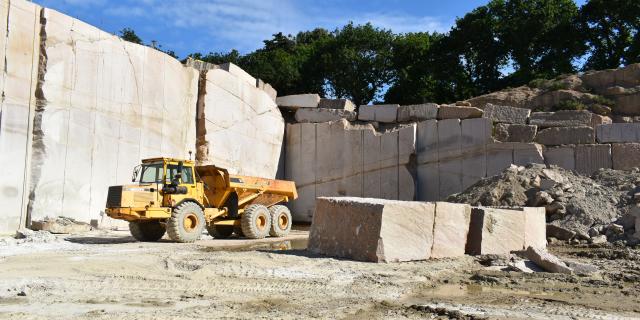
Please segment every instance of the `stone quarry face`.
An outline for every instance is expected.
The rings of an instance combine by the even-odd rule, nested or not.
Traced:
[[[20,214],[25,212],[30,191],[28,175],[25,175],[25,170],[30,170],[30,151],[32,125],[36,107],[35,94],[39,56],[37,48],[40,42],[39,7],[28,2],[22,1],[1,1],[0,7],[0,70],[4,70],[4,76],[0,77],[0,88],[3,94],[0,111],[0,176],[0,202],[3,206],[0,216],[0,232],[17,231],[25,217]]]
[[[284,121],[276,104],[266,92],[251,84],[256,82],[245,79],[248,76],[240,77],[221,69],[214,69],[206,72],[206,93],[201,99],[199,117],[204,117],[203,121],[199,121],[200,137],[198,159],[201,164],[213,164],[228,169],[230,173],[267,178],[274,178],[278,169],[278,164],[284,132]]]
[[[276,91],[233,65],[220,66],[209,71],[202,91],[201,118],[210,121],[205,124],[206,134],[197,139],[196,107],[199,96],[199,72],[155,49],[126,42],[110,34],[53,10],[42,8],[25,1],[3,1],[0,5],[0,33],[0,61],[7,73],[0,81],[0,87],[4,94],[0,118],[0,156],[3,164],[0,200],[4,205],[0,220],[0,232],[16,230],[28,211],[32,220],[64,216],[87,222],[95,220],[103,225],[113,225],[103,214],[108,186],[129,183],[132,169],[142,158],[161,157],[189,158],[189,151],[196,152],[196,140],[207,146],[206,159],[240,173],[273,178],[276,173],[282,142],[284,123],[272,97]]]

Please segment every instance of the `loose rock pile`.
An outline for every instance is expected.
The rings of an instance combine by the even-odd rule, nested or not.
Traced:
[[[635,218],[638,210],[636,204],[636,191],[640,182],[640,171],[620,171],[608,169],[601,169],[590,178],[559,167],[531,164],[525,167],[512,166],[500,174],[480,181],[461,193],[450,196],[448,201],[474,205],[495,206],[522,206],[545,207],[547,218],[547,236],[552,240],[556,239],[564,241],[597,243],[621,241],[632,246],[640,242],[636,235]]]

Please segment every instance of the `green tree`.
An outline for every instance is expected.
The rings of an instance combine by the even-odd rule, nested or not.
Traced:
[[[640,45],[640,1],[634,0],[589,0],[580,10],[580,20],[582,32],[589,47],[589,55],[583,69],[603,69],[614,68],[631,63],[640,62],[638,52]]]
[[[135,32],[132,28],[126,27],[119,31],[120,37],[123,40],[138,44],[143,44],[142,40]]]
[[[391,31],[373,27],[370,23],[356,26],[352,22],[341,29],[334,31],[332,38],[323,49],[322,61],[330,94],[340,98],[348,98],[357,104],[366,104],[381,96],[383,88],[388,85],[393,77],[392,56],[392,44],[395,37]]]
[[[580,38],[577,20],[579,10],[573,0],[492,0],[488,6],[498,20],[498,37],[505,45],[516,72],[509,76],[510,85],[522,85],[538,77],[549,78],[565,73],[575,72],[574,61],[584,54],[585,48]]]
[[[467,14],[462,18],[456,20],[456,24],[451,30],[447,39],[439,43],[443,50],[450,50],[457,55],[461,67],[468,76],[467,80],[472,82],[476,93],[483,93],[495,90],[503,86],[501,69],[503,69],[508,59],[508,49],[500,35],[500,28],[502,24],[500,18],[502,14],[504,3],[497,0],[488,5],[480,7]]]

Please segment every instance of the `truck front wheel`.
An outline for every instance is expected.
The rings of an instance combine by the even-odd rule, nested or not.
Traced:
[[[129,228],[132,235],[136,240],[143,242],[153,242],[157,241],[162,238],[166,231],[165,226],[158,221],[144,222],[131,221],[133,222],[129,222]]]
[[[233,234],[234,228],[233,226],[221,225],[209,225],[211,226],[207,226],[207,228],[209,235],[217,239],[226,239],[230,237]]]
[[[254,239],[258,239],[265,238],[269,233],[271,225],[271,215],[268,208],[266,206],[258,204],[254,204],[246,207],[241,219],[241,224],[242,232],[247,238]]]
[[[193,202],[185,202],[174,208],[171,218],[167,219],[167,232],[169,236],[173,241],[185,243],[197,241],[202,233],[206,224],[204,214],[202,208],[197,204]]]

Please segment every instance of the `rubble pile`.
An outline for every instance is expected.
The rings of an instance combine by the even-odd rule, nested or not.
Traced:
[[[468,203],[475,206],[521,206],[544,207],[546,212],[547,226],[547,237],[564,241],[597,243],[622,241],[628,244],[636,244],[639,240],[635,237],[636,189],[640,182],[640,174],[637,170],[628,172],[609,169],[601,169],[590,178],[559,167],[534,164],[525,166],[511,166],[498,175],[484,179],[473,185],[463,192],[449,197],[448,201],[460,203]]]

